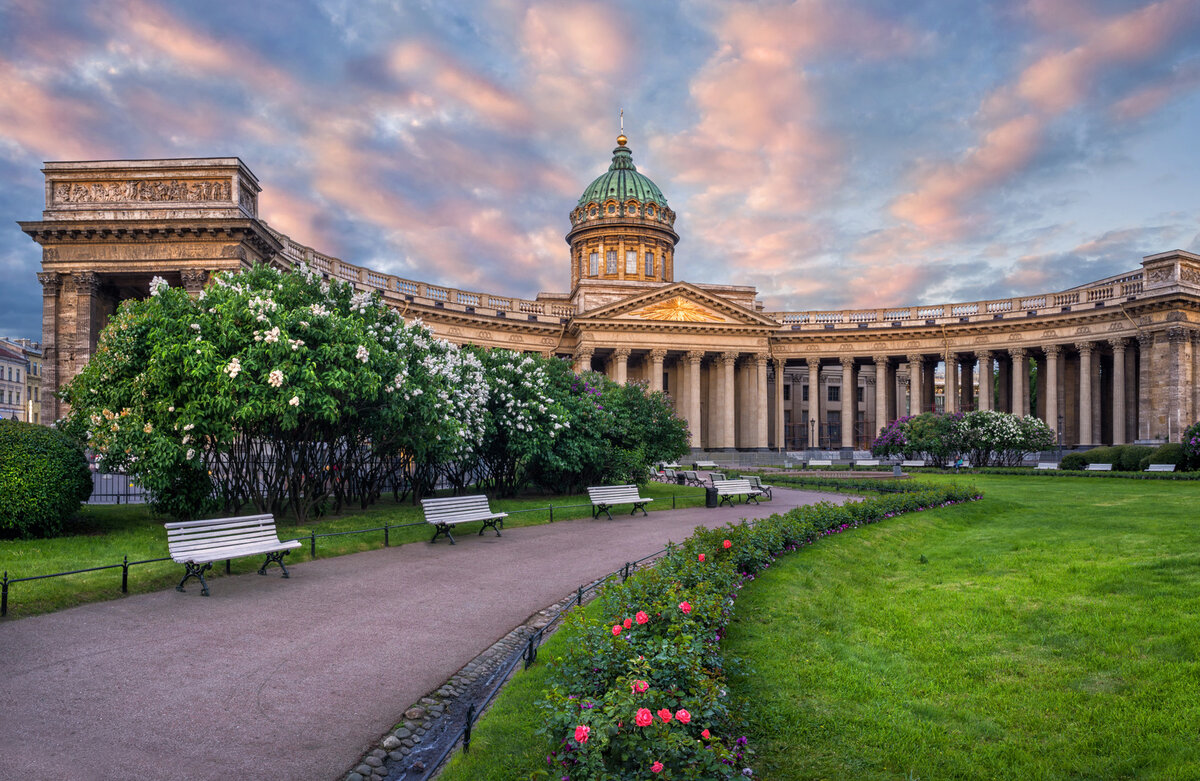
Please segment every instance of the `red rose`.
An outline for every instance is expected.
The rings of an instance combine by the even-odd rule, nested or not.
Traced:
[[[660,773],[664,767],[662,763],[658,761],[655,761],[650,768],[653,773]]]
[[[579,743],[586,743],[588,740],[590,731],[590,727],[583,725],[578,725],[575,730],[575,740]]]
[[[615,624],[612,628],[612,634],[617,637],[621,632],[622,629],[620,624]]]
[[[723,541],[723,548],[728,549],[732,547],[732,543],[731,540],[727,539]]]
[[[685,601],[679,604],[679,608],[683,613],[688,614],[692,611],[692,607],[689,602]]]
[[[640,625],[647,623],[649,619],[648,615],[643,611],[638,611],[635,617],[636,622]]]
[[[680,709],[675,712],[675,717],[680,723],[685,724],[689,724],[691,719],[690,714],[686,709]]]
[[[701,734],[703,738],[707,740],[711,737],[710,732],[708,729],[704,729]]]
[[[703,563],[705,560],[705,554],[701,553],[698,557],[699,562]]]
[[[653,716],[650,710],[646,708],[639,708],[635,717],[635,724],[640,727],[649,726],[653,721]]]
[[[633,626],[633,621],[627,617],[623,623],[624,629],[629,629]]]
[[[657,714],[661,720],[665,723],[671,722],[672,716],[670,710],[666,708],[662,708]]]
[[[644,693],[648,688],[648,682],[639,679],[634,681],[631,686],[632,693]]]

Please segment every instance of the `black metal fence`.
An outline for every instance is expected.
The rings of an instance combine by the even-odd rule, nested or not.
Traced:
[[[0,577],[0,617],[7,616],[10,594],[10,587],[14,584],[113,569],[121,569],[120,593],[128,593],[129,568],[138,565],[170,561],[170,556],[130,561],[128,555],[124,555],[123,562],[68,571],[13,578],[5,570]],[[383,547],[390,547],[390,530],[413,527],[429,527],[424,520],[399,524],[386,524],[380,527],[319,533],[314,531],[304,536],[288,538],[306,543],[312,558],[316,559],[318,550],[317,541],[324,538],[383,532]],[[591,504],[580,504],[558,505],[549,504],[545,506],[507,510],[509,516],[535,512],[548,512],[549,522],[554,522],[555,510],[560,512],[571,509],[588,508],[590,513]],[[671,509],[677,508],[677,495],[671,494]],[[227,575],[231,570],[230,559],[225,562]],[[697,503],[704,501],[704,497],[696,497]]]
[[[90,505],[141,504],[147,501],[147,493],[127,475],[118,473],[92,472],[93,491],[86,503]]]

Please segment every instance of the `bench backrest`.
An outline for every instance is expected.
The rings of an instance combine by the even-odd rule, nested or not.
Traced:
[[[813,466],[830,467],[832,466],[832,460],[828,459],[813,459],[808,462],[808,466],[813,467]]]
[[[752,488],[748,479],[733,479],[729,480],[724,480],[714,481],[714,486],[719,494],[749,493],[753,492],[757,489]]]
[[[1055,470],[1059,468],[1058,462],[1038,462],[1036,469],[1043,470]]]
[[[589,498],[593,504],[604,503],[612,503],[628,501],[641,501],[637,485],[620,485],[618,486],[610,486],[588,487]]]
[[[904,460],[901,464],[902,467],[925,467],[925,460]]]
[[[712,461],[699,461],[694,463],[697,470],[712,469],[718,465]]]
[[[208,552],[218,551],[224,548],[233,548],[255,543],[279,543],[274,517],[268,514],[190,521],[164,523],[168,536],[168,546],[172,559],[201,551]]]
[[[746,478],[752,486],[760,490],[764,488],[764,487],[759,476],[749,476]]]
[[[699,481],[700,479],[696,471],[692,470],[684,470],[682,473],[687,481]]]
[[[1085,466],[1085,471],[1112,471],[1113,464],[1109,463],[1092,463]]]
[[[1149,464],[1147,471],[1150,472],[1174,472],[1176,464]]]
[[[861,459],[854,462],[856,466],[880,466],[880,459]]]
[[[491,509],[486,495],[466,496],[422,499],[422,504],[425,517],[427,521],[436,523],[440,520],[490,516],[496,514]]]

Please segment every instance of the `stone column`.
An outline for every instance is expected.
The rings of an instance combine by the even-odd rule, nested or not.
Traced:
[[[688,422],[690,434],[690,447],[699,448],[702,440],[701,435],[702,424],[701,415],[701,362],[704,355],[704,351],[689,351],[686,357],[685,379],[686,385],[686,418]]]
[[[57,273],[49,272],[38,272],[37,277],[43,288],[42,376],[41,374],[40,419],[43,425],[49,425],[65,414],[65,407],[54,393],[59,386],[60,366],[60,352],[58,342],[57,326],[60,313],[61,276]]]
[[[738,353],[734,352],[721,353],[720,360],[720,372],[719,386],[721,390],[721,414],[722,425],[721,438],[718,443],[718,447],[728,450],[734,448],[736,417],[735,388],[735,369]]]
[[[94,348],[93,339],[93,321],[96,299],[100,284],[99,276],[89,270],[72,274],[76,294],[75,327],[73,351],[74,364],[72,376],[79,373],[89,360]]]
[[[1170,420],[1167,428],[1171,441],[1180,442],[1182,432],[1194,422],[1192,403],[1192,382],[1190,346],[1191,336],[1188,330],[1182,327],[1176,326],[1168,329],[1166,334],[1168,343],[1169,369],[1167,374],[1166,413]]]
[[[181,271],[181,278],[184,288],[188,294],[194,297],[199,295],[207,283],[209,272],[201,269],[185,269]]]
[[[628,370],[628,361],[631,351],[629,348],[616,348],[613,353],[613,363],[614,367],[613,378],[616,383],[623,385],[627,384]]]
[[[1138,344],[1138,427],[1134,439],[1148,439],[1155,436],[1157,422],[1152,403],[1152,392],[1155,368],[1154,351],[1155,337],[1153,333],[1139,332],[1136,337]]]
[[[738,449],[749,448],[756,429],[755,414],[756,377],[753,356],[747,355],[741,358],[735,366],[735,381],[736,391],[735,395],[736,423],[735,434],[730,445]]]
[[[974,376],[975,357],[969,354],[960,361],[961,372],[959,402],[959,410],[964,411],[975,409]]]
[[[808,381],[809,387],[809,409],[808,420],[802,421],[808,428],[810,436],[809,447],[814,449],[819,447],[821,422],[820,383],[820,358],[807,358],[806,362],[808,367],[809,377]],[[815,421],[815,426],[811,421]]]
[[[959,411],[958,374],[959,363],[956,356],[948,353],[944,359],[945,366],[944,413],[954,413]]]
[[[575,353],[575,373],[582,374],[591,371],[591,363],[594,352],[592,348],[588,347],[579,347]]]
[[[1127,339],[1123,338],[1113,338],[1109,340],[1113,355],[1112,404],[1112,445],[1118,445],[1126,444],[1126,421],[1125,358]]]
[[[1013,412],[1012,397],[1012,359],[1001,351],[997,357],[997,378],[995,392],[994,407],[995,411]]]
[[[924,390],[923,386],[924,376],[924,360],[922,355],[908,355],[911,403],[910,408],[910,415],[916,415],[924,412]]]
[[[1058,434],[1060,427],[1058,421],[1059,410],[1058,405],[1058,396],[1059,358],[1061,354],[1061,345],[1049,345],[1044,347],[1045,357],[1045,389],[1044,422]]]
[[[869,434],[872,442],[877,438],[880,430],[888,424],[888,411],[887,394],[891,381],[887,355],[877,355],[872,358],[876,369],[876,375],[875,390],[876,388],[874,430]]]
[[[978,409],[985,410],[994,410],[993,394],[994,372],[992,355],[989,350],[976,351],[976,357],[979,363],[978,398]]]
[[[765,353],[759,353],[754,356],[756,387],[754,410],[754,439],[750,445],[757,450],[765,450],[769,448],[768,433],[768,416],[767,412],[768,394],[768,380],[767,364],[769,356]]]
[[[774,401],[775,419],[775,437],[774,442],[776,449],[782,451],[786,449],[784,418],[784,384],[786,380],[786,359],[777,357],[773,359],[775,378],[775,396]]]
[[[1012,359],[1011,377],[1012,399],[1011,409],[1012,413],[1021,416],[1028,414],[1029,397],[1028,384],[1029,369],[1027,359],[1027,352],[1025,348],[1010,348],[1009,352]]]
[[[840,444],[842,448],[853,448],[854,409],[856,405],[856,391],[854,387],[854,357],[840,357],[840,362],[842,367],[841,410],[840,416],[841,424],[841,440]]]
[[[1079,398],[1079,445],[1092,445],[1092,368],[1093,344],[1089,342],[1081,342],[1074,344],[1080,355]]]
[[[659,348],[650,351],[649,358],[649,389],[653,392],[663,392],[663,368],[667,350]]]

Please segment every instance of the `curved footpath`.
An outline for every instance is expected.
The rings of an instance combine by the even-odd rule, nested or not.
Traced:
[[[716,526],[745,517],[759,517],[816,501],[841,501],[834,495],[776,488],[774,500],[759,505],[652,512],[648,517],[614,514],[614,520],[579,520],[506,530],[502,536],[459,533],[457,545],[417,543],[294,565],[286,581],[277,572],[213,578],[210,598],[202,598],[194,579],[183,594],[173,590],[134,596],[0,624],[0,777],[30,779],[235,778],[338,779],[402,717],[403,709],[440,685],[499,638],[573,589],[688,536],[696,525]]]

